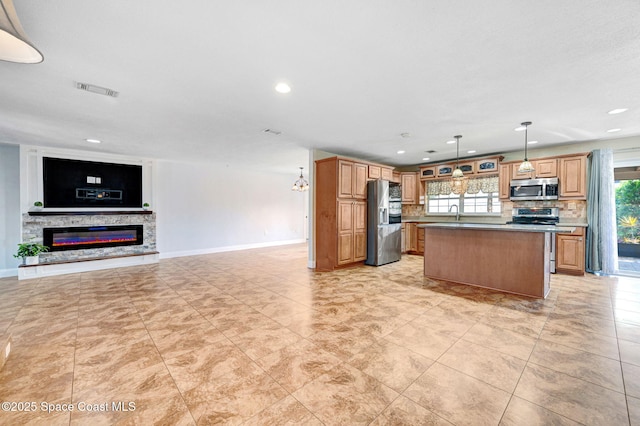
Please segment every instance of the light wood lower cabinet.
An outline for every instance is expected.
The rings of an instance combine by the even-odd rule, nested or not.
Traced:
[[[577,275],[584,275],[585,269],[585,228],[579,226],[572,234],[556,234],[556,272]]]
[[[418,223],[408,222],[404,224],[403,233],[404,242],[402,245],[402,251],[411,254],[418,254],[422,255],[424,252],[424,233],[423,229],[417,227]]]
[[[338,215],[338,257],[337,261],[338,265],[342,265],[364,260],[366,259],[366,202],[362,201],[344,200],[340,200],[337,207]]]

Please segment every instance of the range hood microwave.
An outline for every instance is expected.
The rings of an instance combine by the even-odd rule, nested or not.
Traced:
[[[558,200],[558,178],[543,178],[541,179],[513,180],[510,183],[510,201],[525,201],[548,200]]]

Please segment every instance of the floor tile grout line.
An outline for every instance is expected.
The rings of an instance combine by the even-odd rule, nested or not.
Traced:
[[[184,396],[171,373],[171,370],[169,369],[163,356],[147,326],[138,308],[130,297],[126,282],[119,276],[124,285],[131,304],[136,311],[137,314],[146,331],[146,332],[161,360],[166,371],[174,385],[176,390],[180,396],[181,399],[194,422],[196,421],[190,408],[186,401]],[[164,282],[166,283],[163,279],[159,278]]]

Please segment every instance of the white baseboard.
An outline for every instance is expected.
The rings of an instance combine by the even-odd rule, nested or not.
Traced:
[[[245,250],[249,249],[271,247],[286,245],[305,243],[306,239],[297,239],[295,240],[289,240],[272,242],[262,243],[258,243],[211,248],[194,250],[167,252],[163,252],[159,255],[161,259],[179,257],[191,256],[209,254],[233,251]]]
[[[13,268],[11,269],[0,269],[0,278],[9,277],[13,277],[18,275],[18,268]]]
[[[308,265],[307,265],[309,269],[316,269],[316,261],[314,260],[308,260]]]
[[[101,259],[83,261],[64,263],[42,264],[18,268],[18,280],[38,278],[50,276],[92,271],[122,267],[137,266],[147,264],[158,263],[159,259],[158,252],[149,254]]]

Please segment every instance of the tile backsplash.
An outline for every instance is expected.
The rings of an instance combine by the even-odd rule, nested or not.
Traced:
[[[559,207],[560,221],[581,222],[587,222],[586,200],[564,200],[562,201],[521,201],[517,202],[505,201],[502,202],[502,217],[507,221],[512,219],[512,209],[515,207]],[[402,205],[402,215],[406,217],[418,217],[425,216],[425,205]]]

